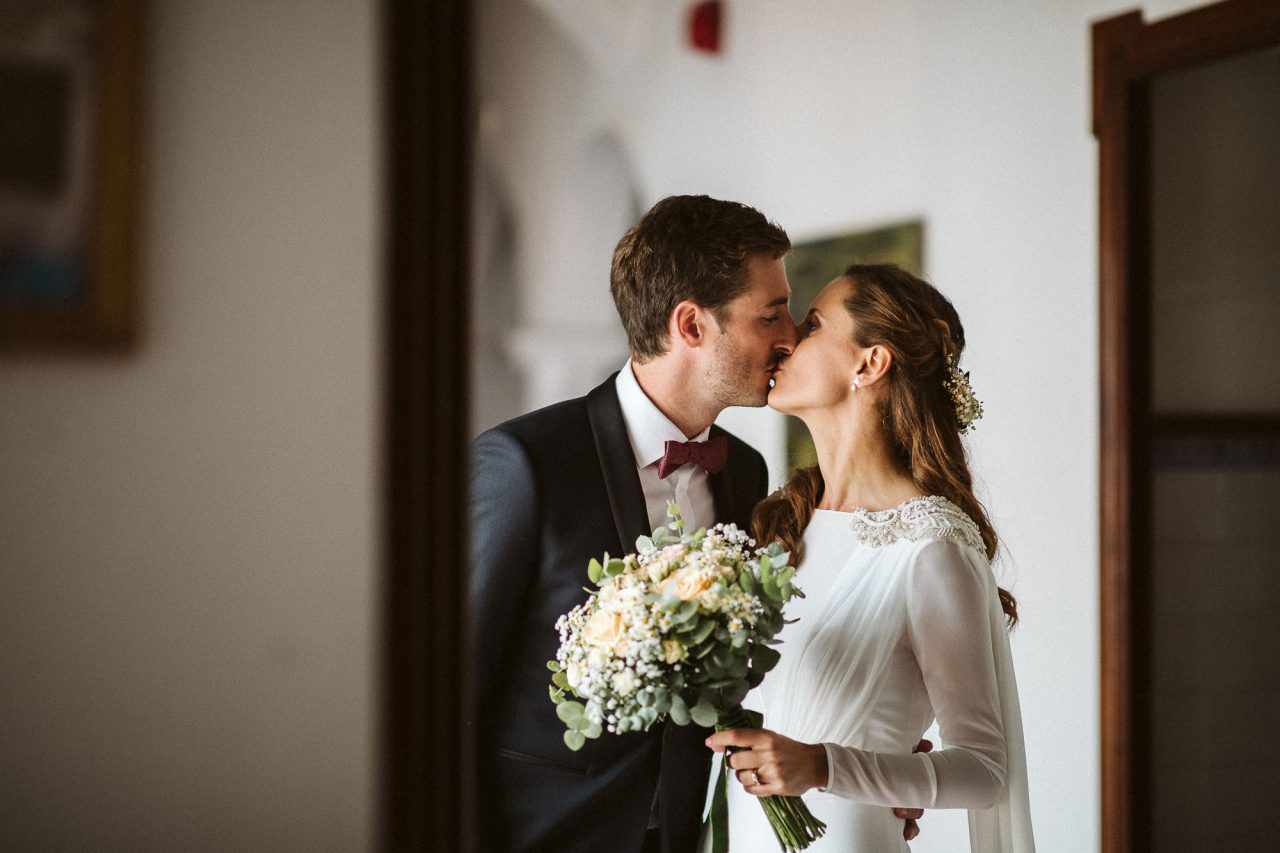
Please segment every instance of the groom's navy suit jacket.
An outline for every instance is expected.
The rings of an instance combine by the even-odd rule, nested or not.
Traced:
[[[558,650],[557,618],[587,599],[587,561],[606,552],[618,557],[633,550],[636,537],[652,532],[635,461],[612,377],[588,394],[514,419],[484,433],[472,443],[470,628],[475,664],[474,731],[478,761],[477,837],[481,853],[636,853],[641,849],[660,777],[659,830],[663,853],[686,853],[696,848],[709,768],[708,730],[665,722],[644,733],[605,734],[573,753],[562,740],[565,729],[548,694],[550,675],[545,665]],[[768,475],[761,455],[737,438],[713,426],[712,435],[729,435],[729,454],[724,470],[708,478],[718,522],[735,522],[746,530],[752,508],[764,496]]]

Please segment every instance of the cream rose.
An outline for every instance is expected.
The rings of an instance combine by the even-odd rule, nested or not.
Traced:
[[[622,614],[614,611],[604,610],[598,610],[591,618],[583,630],[583,638],[588,644],[601,648],[612,648],[619,644],[625,633],[625,629]]]
[[[696,570],[686,568],[678,571],[669,578],[666,587],[666,591],[671,592],[684,601],[689,601],[694,599],[711,586],[711,579]]]

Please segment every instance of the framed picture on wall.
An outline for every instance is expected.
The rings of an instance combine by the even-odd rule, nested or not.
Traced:
[[[0,207],[0,350],[122,347],[134,339],[137,322],[134,253],[137,188],[138,105],[137,88],[142,0],[0,0]]]
[[[854,232],[796,245],[786,257],[786,271],[792,290],[792,305],[796,314],[802,316],[818,293],[852,263],[893,263],[917,275],[922,275],[923,249],[923,222],[916,220],[869,230]],[[813,442],[803,422],[794,416],[787,416],[786,438],[789,468],[802,467],[816,464]]]

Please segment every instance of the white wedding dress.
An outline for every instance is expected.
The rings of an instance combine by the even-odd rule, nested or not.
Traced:
[[[812,790],[803,796],[811,811],[828,825],[827,834],[809,848],[813,853],[907,851],[902,820],[892,815],[891,806],[968,809],[971,850],[977,853],[1029,853],[1033,851],[1022,727],[1007,629],[978,527],[945,497],[913,498],[892,511],[851,513],[817,510],[804,535],[804,554],[795,578],[805,597],[788,603],[785,615],[798,621],[782,630],[781,661],[743,705],[763,713],[765,727],[805,743],[824,743],[831,773],[825,790]],[[759,802],[729,777],[730,848],[735,853],[778,853],[779,847]],[[931,754],[911,753],[936,716],[942,741]]]

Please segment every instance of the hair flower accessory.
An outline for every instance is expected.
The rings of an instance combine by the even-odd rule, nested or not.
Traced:
[[[947,358],[947,374],[943,384],[950,395],[960,433],[964,434],[971,430],[975,421],[983,417],[983,407],[973,392],[969,379],[969,372],[958,369],[956,356],[952,355]]]

